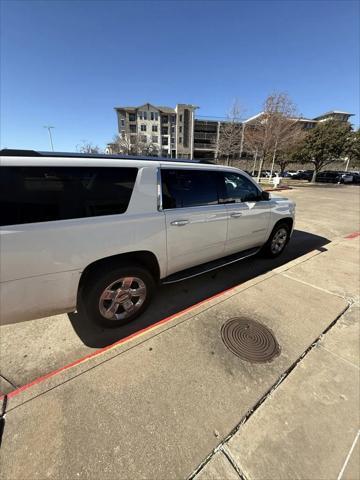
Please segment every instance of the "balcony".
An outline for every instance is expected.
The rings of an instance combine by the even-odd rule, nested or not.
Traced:
[[[216,150],[216,144],[206,143],[198,143],[194,142],[194,150],[201,149],[205,150],[214,151]]]

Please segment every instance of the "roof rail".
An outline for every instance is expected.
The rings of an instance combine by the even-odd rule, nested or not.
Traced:
[[[154,161],[186,163],[213,163],[206,159],[192,159],[194,160],[179,158],[172,158],[153,156],[137,156],[117,154],[116,155],[110,154],[103,154],[99,153],[89,154],[88,153],[58,152],[36,151],[32,150],[10,149],[2,149],[0,152],[0,156],[6,156],[49,157],[84,158],[99,158],[108,159]]]
[[[0,155],[3,156],[41,156],[41,154],[39,152],[32,150],[9,149],[3,149],[1,150],[0,151]]]

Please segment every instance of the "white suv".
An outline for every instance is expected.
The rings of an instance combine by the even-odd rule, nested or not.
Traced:
[[[37,318],[84,308],[89,319],[108,326],[117,326],[132,320],[147,307],[158,282],[169,283],[185,279],[256,254],[260,250],[272,257],[279,255],[288,243],[294,224],[294,203],[286,199],[270,197],[250,176],[238,169],[219,165],[141,158],[42,153],[29,151],[3,150],[1,154],[0,183],[0,311],[2,324]]]

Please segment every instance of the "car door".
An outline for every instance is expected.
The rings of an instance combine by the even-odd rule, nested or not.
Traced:
[[[225,205],[219,203],[218,179],[217,170],[162,167],[161,172],[162,206],[166,219],[168,270],[168,275],[178,271],[210,261],[224,256],[225,244],[227,236],[227,210]]]
[[[269,200],[262,199],[261,195],[261,191],[252,180],[239,172],[229,171],[223,171],[220,173],[221,179],[221,186],[223,190],[222,196],[222,200],[226,205],[229,220],[228,225],[228,231],[225,249],[225,254],[227,255],[255,247],[260,246],[265,243],[267,237],[270,220],[271,208]]]

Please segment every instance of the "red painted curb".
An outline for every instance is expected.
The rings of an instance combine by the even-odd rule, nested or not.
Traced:
[[[360,236],[360,232],[354,232],[344,237],[347,239],[351,239],[356,238]]]
[[[83,362],[99,355],[117,346],[141,335],[150,330],[167,323],[173,319],[186,313],[209,301],[219,297],[235,289],[238,285],[222,291],[195,304],[185,309],[180,311],[136,332],[107,346],[97,350],[66,365],[37,378],[26,384],[7,394],[7,398],[12,398],[33,386],[38,384],[62,372]],[[0,400],[4,399],[4,395],[0,396]]]

